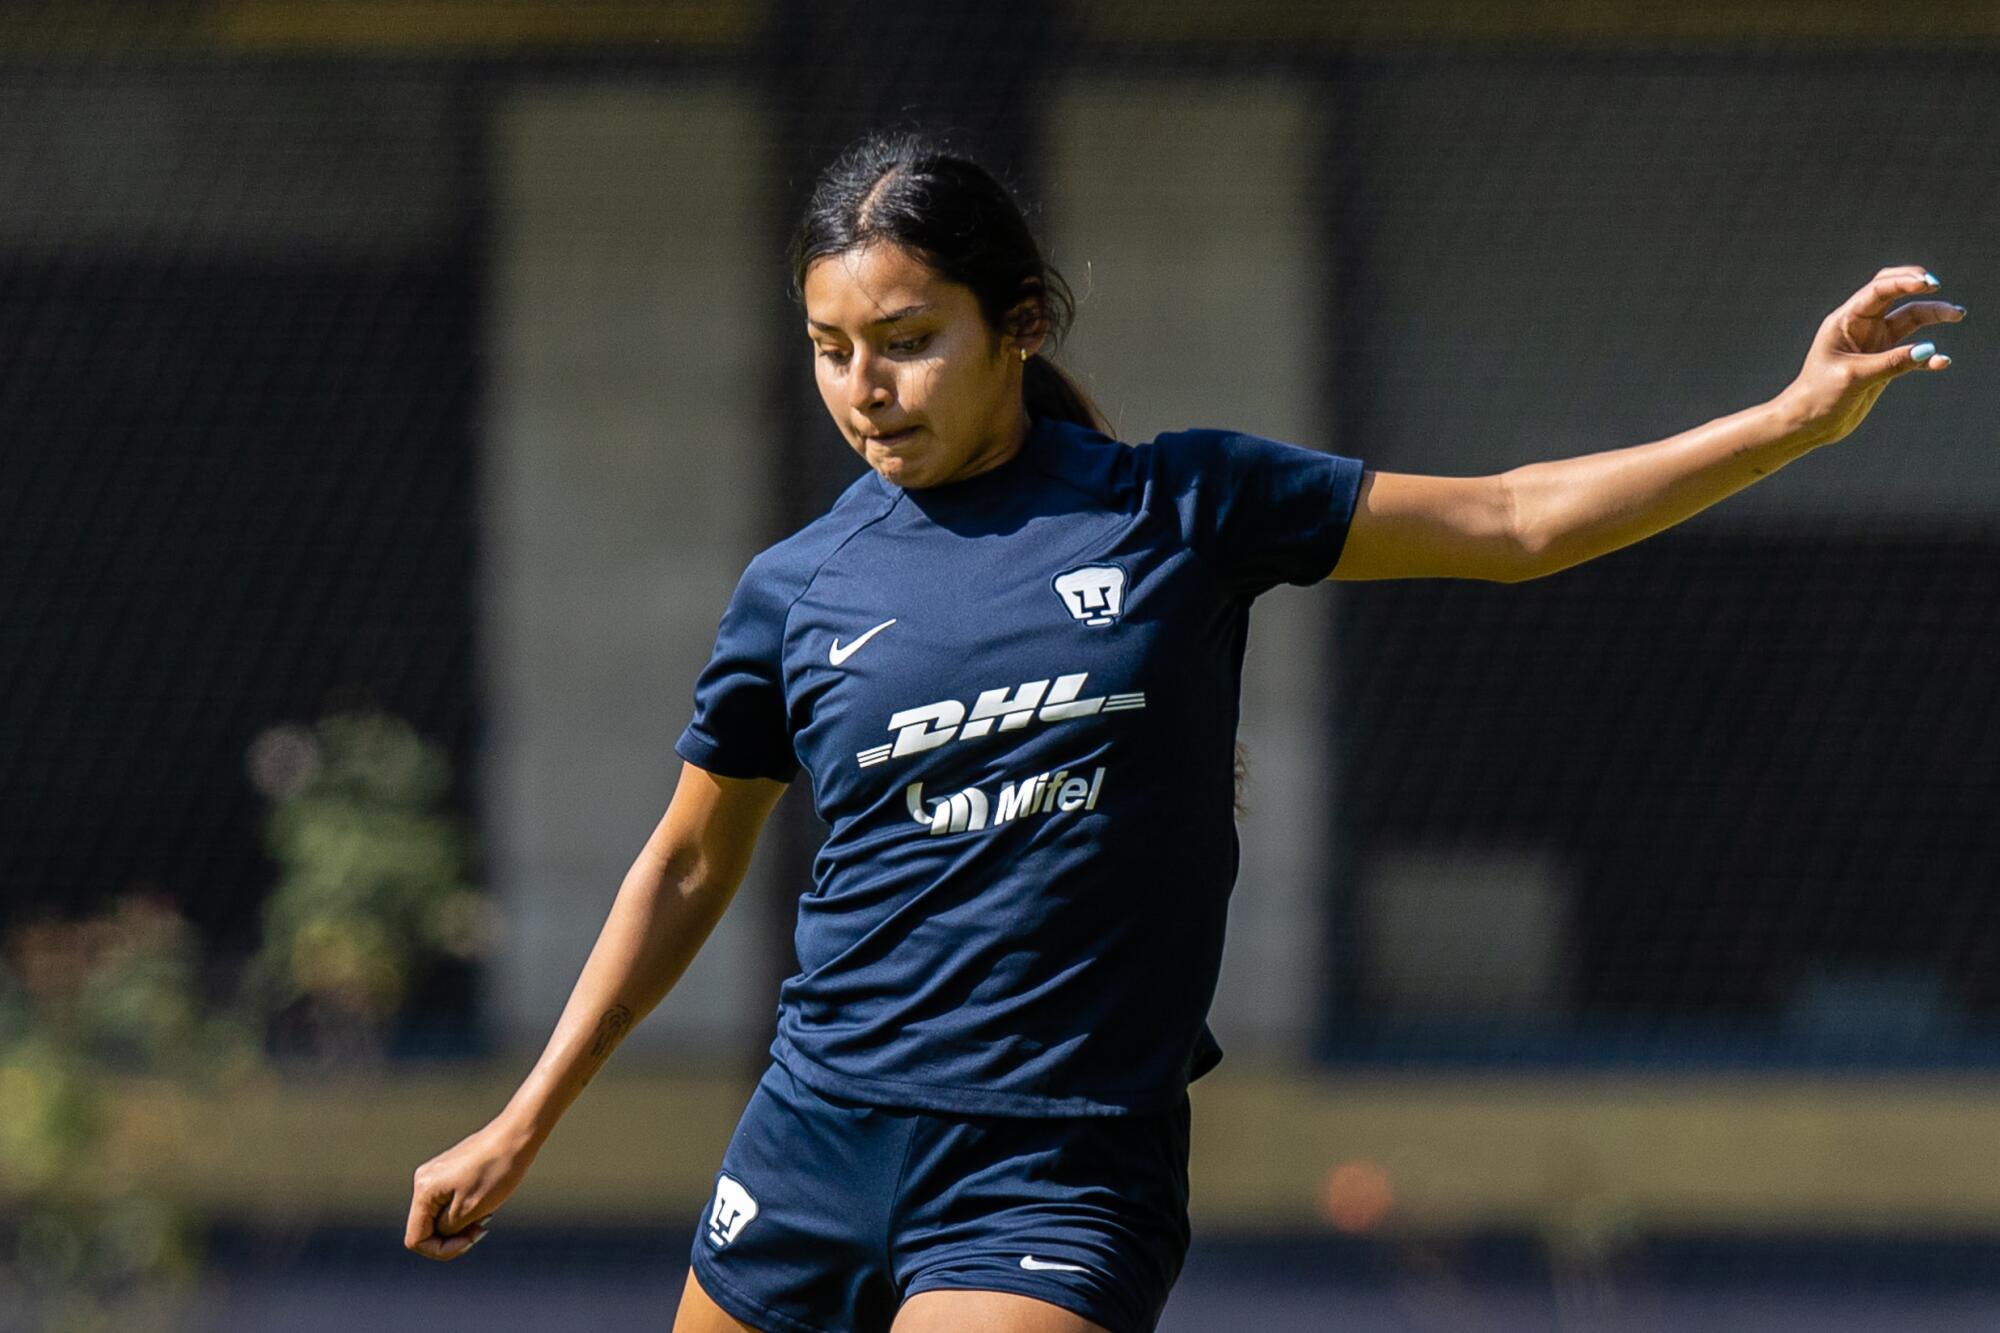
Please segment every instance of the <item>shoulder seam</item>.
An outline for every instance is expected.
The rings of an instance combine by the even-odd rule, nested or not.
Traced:
[[[903,494],[899,491],[878,513],[857,524],[834,545],[814,567],[798,591],[788,602],[781,620],[779,665],[781,685],[789,694],[784,652],[789,635],[791,617],[798,601],[803,599],[827,564],[850,542],[868,528],[884,520],[902,502]]]
[[[1184,543],[1185,547],[1207,572],[1211,580],[1219,587],[1233,590],[1233,584],[1224,574],[1216,558],[1204,548],[1204,544],[1190,536]],[[1178,431],[1157,433],[1153,440],[1145,442],[1145,446],[1159,452],[1161,440],[1170,435],[1191,435],[1200,430],[1206,429],[1218,434],[1230,433],[1210,428],[1186,428]]]
[[[1071,478],[1052,470],[1045,458],[1038,457],[1030,460],[1034,468],[1039,474],[1057,482],[1096,502],[1103,503],[1109,496],[1090,491]],[[1127,449],[1137,447],[1118,441],[1111,441],[1113,447]]]

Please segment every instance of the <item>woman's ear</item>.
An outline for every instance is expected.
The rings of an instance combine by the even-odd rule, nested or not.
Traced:
[[[1046,313],[1040,299],[1028,296],[1019,302],[1009,311],[1007,322],[1011,347],[1025,350],[1031,357],[1041,350],[1047,339],[1047,324]],[[1017,352],[1010,351],[1010,355],[1017,355]]]

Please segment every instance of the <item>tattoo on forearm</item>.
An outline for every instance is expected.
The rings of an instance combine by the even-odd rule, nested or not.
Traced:
[[[632,1012],[624,1005],[614,1005],[603,1014],[597,1027],[590,1050],[591,1057],[600,1060],[608,1055],[630,1027],[632,1020]]]

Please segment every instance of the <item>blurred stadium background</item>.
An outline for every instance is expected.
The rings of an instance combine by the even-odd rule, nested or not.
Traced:
[[[861,128],[898,116],[947,127],[1018,187],[1082,304],[1066,353],[1130,440],[1189,425],[1229,425],[1406,470],[1469,474],[1658,438],[1770,397],[1794,375],[1819,318],[1885,264],[1924,262],[1973,316],[1939,338],[1955,368],[1894,387],[1862,431],[1652,541],[1527,586],[1416,582],[1279,590],[1259,605],[1245,690],[1250,812],[1215,1025],[1229,1056],[1196,1090],[1195,1249],[1164,1330],[1992,1328],[2000,1319],[2000,743],[2000,499],[1987,299],[2000,259],[2000,10],[1987,3],[1239,3],[1032,0],[997,6],[479,0],[21,0],[0,10],[0,918],[0,1328],[666,1327],[720,1148],[760,1068],[818,827],[802,791],[787,798],[738,901],[691,972],[581,1100],[476,1258],[441,1269],[399,1250],[410,1170],[497,1111],[545,1038],[624,872],[672,790],[675,738],[729,589],[750,554],[817,513],[860,468],[824,420],[783,271],[783,244],[812,172]]]

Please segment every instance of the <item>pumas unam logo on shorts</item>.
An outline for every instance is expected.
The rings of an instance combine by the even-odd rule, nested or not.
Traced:
[[[719,1249],[724,1248],[737,1238],[758,1213],[760,1206],[741,1183],[726,1175],[720,1175],[715,1196],[709,1215],[706,1234],[710,1244]]]
[[[1052,587],[1072,617],[1088,626],[1097,627],[1111,624],[1122,614],[1127,577],[1121,566],[1105,563],[1094,563],[1073,568],[1055,575],[1052,581]]]

